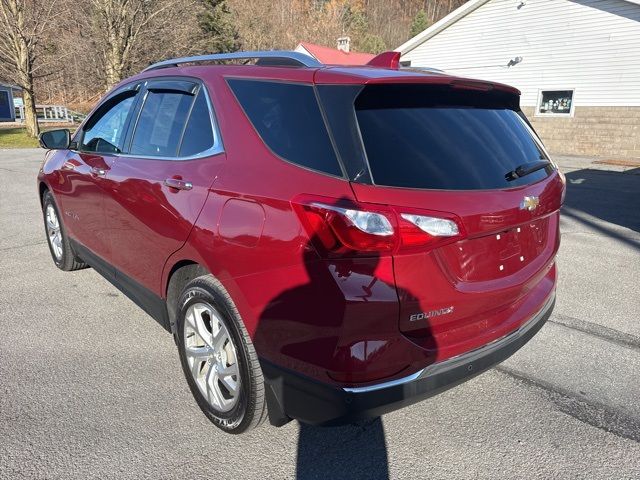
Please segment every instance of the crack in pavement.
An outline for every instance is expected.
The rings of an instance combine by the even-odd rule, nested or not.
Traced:
[[[4,167],[0,167],[0,170],[9,171],[7,172],[16,173],[26,173],[24,172],[23,172],[6,168]]]
[[[551,402],[563,413],[570,416],[583,423],[620,437],[640,443],[640,419],[632,417],[628,413],[602,403],[589,400],[585,396],[580,396],[575,393],[546,381],[528,376],[514,369],[503,366],[498,366],[493,369],[504,375],[514,379],[529,387],[544,391],[548,396]]]
[[[554,314],[548,321],[551,323],[562,326],[569,329],[575,330],[618,345],[624,347],[640,351],[640,338],[634,335],[626,333],[592,322],[587,321],[561,314]]]
[[[47,240],[35,243],[26,243],[21,245],[17,245],[9,247],[0,248],[0,251],[6,251],[19,249],[27,247],[45,244],[48,242],[46,241]]]

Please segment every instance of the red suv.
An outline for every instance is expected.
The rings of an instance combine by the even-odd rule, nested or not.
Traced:
[[[64,129],[42,133],[41,145],[50,150],[37,179],[52,259],[62,271],[92,266],[174,335],[185,376],[198,405],[212,422],[227,432],[239,433],[259,425],[267,417],[279,426],[294,418],[316,426],[359,421],[417,402],[473,377],[511,355],[540,329],[554,307],[556,279],[555,257],[559,244],[559,214],[566,183],[519,108],[519,91],[504,85],[450,76],[440,72],[398,69],[397,54],[383,54],[366,67],[325,66],[304,55],[290,52],[249,52],[175,59],[155,64],[111,90],[73,135]]]

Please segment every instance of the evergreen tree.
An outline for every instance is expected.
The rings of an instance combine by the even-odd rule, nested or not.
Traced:
[[[384,39],[379,34],[370,33],[370,23],[368,18],[364,9],[349,9],[346,17],[348,28],[348,33],[353,42],[352,44],[353,50],[358,51],[377,54],[383,52],[387,49]]]
[[[225,0],[200,0],[203,7],[203,11],[198,17],[198,22],[202,35],[202,49],[208,53],[223,53],[237,51],[241,46],[240,38],[237,30],[233,22],[229,8]]]
[[[418,12],[414,18],[410,30],[410,38],[411,38],[419,34],[425,30],[429,27],[429,23],[427,15],[425,11],[422,9],[418,11]]]
[[[364,52],[378,54],[388,50],[384,40],[380,35],[372,34],[365,34],[363,38],[359,43],[359,49]]]

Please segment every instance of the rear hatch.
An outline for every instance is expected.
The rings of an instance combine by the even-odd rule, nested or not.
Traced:
[[[336,141],[352,180],[352,188],[359,203],[391,206],[396,213],[402,235],[399,247],[393,252],[395,278],[400,302],[399,328],[408,337],[426,349],[433,349],[435,360],[442,360],[479,347],[509,333],[524,323],[540,309],[555,287],[554,258],[559,245],[559,214],[565,182],[548,158],[542,146],[519,109],[519,97],[515,92],[478,82],[459,81],[446,84],[385,84],[365,86],[358,91],[354,101],[357,133],[331,121],[337,108],[329,103],[328,87],[319,88]],[[359,136],[364,147],[361,165],[356,159],[355,133]]]

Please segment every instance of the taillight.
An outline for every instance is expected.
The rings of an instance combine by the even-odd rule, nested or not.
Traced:
[[[460,240],[465,236],[463,226],[459,218],[452,214],[442,212],[412,211],[409,213],[404,212],[399,208],[395,208],[399,216],[399,227],[401,240],[399,249],[404,250],[434,248]]]
[[[339,205],[318,201],[303,202],[293,204],[315,246],[325,253],[339,256],[351,253],[384,252],[391,252],[394,248],[397,240],[392,222],[393,217],[377,211],[364,210],[355,205]]]
[[[459,233],[458,225],[454,221],[449,219],[426,216],[422,215],[408,214],[400,214],[403,219],[407,220],[419,228],[419,229],[428,234],[435,237],[448,237],[457,236]]]
[[[454,215],[435,212],[405,213],[402,208],[359,203],[343,200],[304,196],[296,198],[292,203],[315,247],[322,254],[328,256],[343,256],[391,253],[418,248],[433,248],[463,238],[462,224]]]

